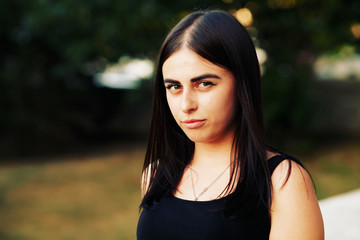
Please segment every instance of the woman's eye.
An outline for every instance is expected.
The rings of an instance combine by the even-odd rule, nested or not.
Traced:
[[[200,82],[199,85],[201,87],[207,87],[215,85],[216,84],[211,83],[213,82],[206,81],[202,81],[204,82]]]
[[[182,87],[179,85],[171,84],[173,85],[167,85],[166,88],[167,89],[173,92],[174,91],[176,91],[180,89]]]

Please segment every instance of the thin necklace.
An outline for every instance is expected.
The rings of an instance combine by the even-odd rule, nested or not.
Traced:
[[[223,175],[230,166],[231,165],[231,161],[230,163],[216,178],[206,187],[197,195],[196,194],[194,184],[193,176],[192,172],[195,171],[189,166],[191,178],[193,191],[194,197],[194,201],[198,201],[198,198],[204,194],[219,178]]]

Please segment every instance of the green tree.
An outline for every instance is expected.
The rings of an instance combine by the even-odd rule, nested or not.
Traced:
[[[127,129],[136,129],[130,116],[144,117],[141,113],[148,112],[151,104],[151,87],[143,84],[141,89],[128,92],[98,88],[93,85],[93,74],[102,71],[106,64],[116,62],[120,56],[147,57],[154,59],[166,32],[180,19],[190,11],[201,8],[212,7],[230,10],[246,7],[250,9],[254,18],[254,24],[249,30],[258,45],[267,51],[268,59],[265,64],[264,85],[264,99],[267,125],[277,129],[305,129],[308,116],[311,116],[311,96],[312,64],[316,56],[325,51],[338,48],[344,44],[355,45],[359,51],[359,40],[354,38],[349,30],[351,24],[359,20],[360,3],[355,0],[344,1],[296,0],[220,1],[221,0],[204,1],[188,0],[175,2],[162,0],[123,0],[63,1],[40,0],[9,0],[0,2],[0,38],[2,49],[0,60],[0,105],[1,109],[0,124],[0,151],[4,154],[25,154],[75,146],[82,142],[118,138],[127,123]]]

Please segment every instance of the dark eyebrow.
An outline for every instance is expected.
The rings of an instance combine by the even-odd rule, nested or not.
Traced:
[[[166,79],[165,78],[164,83],[169,83],[180,84],[180,82],[175,80],[170,79]]]
[[[191,82],[195,82],[200,81],[204,79],[211,78],[220,79],[220,77],[216,75],[212,74],[205,74],[197,77],[195,77],[191,79]],[[164,83],[169,83],[180,84],[180,82],[175,80],[170,79],[166,79],[165,78]]]
[[[220,79],[220,77],[216,75],[212,74],[206,74],[199,76],[191,79],[191,82],[195,82],[199,81],[203,79],[210,78]]]

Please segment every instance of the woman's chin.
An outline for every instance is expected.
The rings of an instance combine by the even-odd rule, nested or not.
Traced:
[[[202,142],[206,141],[207,137],[206,137],[202,134],[197,134],[193,132],[189,133],[190,132],[185,132],[186,136],[193,142],[198,143],[198,142]]]
[[[186,134],[187,136],[192,142],[197,143],[209,143],[214,142],[214,141],[216,138],[202,134]]]

